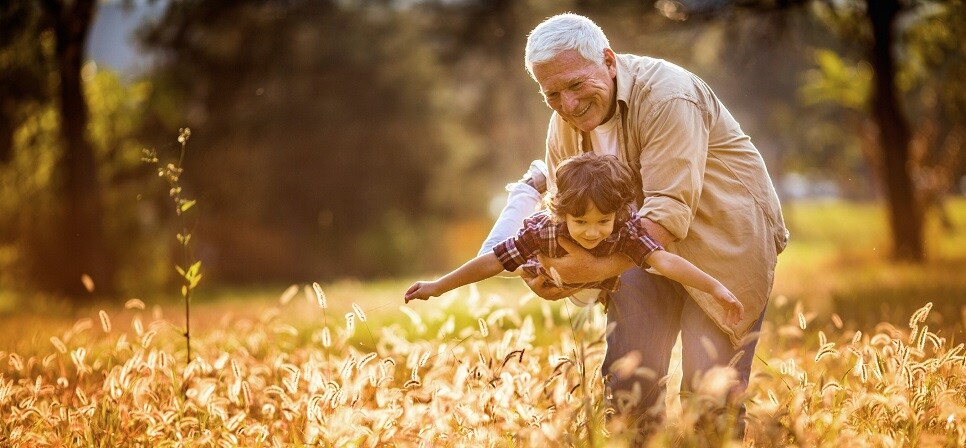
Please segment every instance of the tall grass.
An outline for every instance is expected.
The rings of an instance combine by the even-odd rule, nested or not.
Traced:
[[[193,357],[187,365],[175,362],[186,355],[180,326],[167,320],[162,308],[133,298],[121,309],[90,312],[67,325],[49,323],[30,337],[7,336],[0,350],[0,446],[555,446],[624,446],[630,443],[629,422],[608,410],[598,369],[603,358],[605,321],[600,309],[579,310],[564,303],[547,303],[496,281],[460,289],[432,302],[405,307],[400,296],[406,281],[375,285],[347,283],[318,288],[303,284],[286,289],[277,300],[248,303],[218,301],[200,309],[192,343]],[[893,265],[863,251],[866,246],[856,237],[851,255],[848,242],[827,245],[803,232],[782,257],[775,299],[770,303],[747,396],[749,440],[757,446],[966,446],[966,359],[961,308],[938,312],[947,303],[963,303],[952,268],[966,251],[954,252],[925,267]],[[687,400],[667,399],[669,420],[650,441],[651,446],[737,446],[742,442],[728,435],[735,422],[723,406],[731,375],[725,370],[707,373]],[[890,309],[903,317],[871,322],[864,314],[878,314],[882,291],[918,289],[921,278],[948,285],[951,296],[924,294],[897,298]],[[849,298],[852,293],[868,294],[848,301],[819,303],[819,296]],[[17,320],[6,320],[4,332],[26,331]],[[669,376],[669,390],[677,390],[680,370]],[[878,245],[882,233],[865,239]]]
[[[217,445],[428,446],[619,446],[628,441],[620,416],[607,418],[599,369],[603,354],[604,317],[595,310],[570,323],[568,306],[534,302],[540,314],[521,313],[504,298],[482,296],[464,288],[443,299],[438,320],[408,311],[406,321],[373,326],[373,337],[345,320],[301,329],[287,322],[285,315],[305,308],[288,293],[256,319],[236,319],[196,336],[194,358],[185,368],[176,364],[184,349],[174,325],[151,313],[136,298],[125,306],[131,322],[118,322],[106,311],[84,319],[27,353],[0,352],[0,445],[9,446]],[[966,361],[962,343],[955,344],[930,328],[928,304],[903,323],[883,323],[872,328],[851,329],[834,320],[822,324],[801,307],[790,304],[775,307],[787,320],[767,323],[747,403],[757,446],[962,446],[966,441]],[[652,441],[653,445],[728,446],[739,442],[717,435],[734,423],[721,411],[730,377],[723,371],[710,373],[672,421]],[[468,312],[469,322],[457,324],[454,315]]]

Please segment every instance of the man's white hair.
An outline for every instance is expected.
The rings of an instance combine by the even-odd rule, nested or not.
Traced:
[[[586,60],[600,64],[604,64],[604,49],[609,48],[609,41],[601,28],[589,18],[571,13],[565,13],[550,17],[535,27],[528,36],[525,52],[525,63],[528,71],[533,77],[533,65],[548,61],[564,51],[576,49]]]

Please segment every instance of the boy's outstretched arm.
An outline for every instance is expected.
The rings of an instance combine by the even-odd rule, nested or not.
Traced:
[[[503,272],[504,268],[494,252],[488,252],[474,258],[455,270],[432,282],[419,281],[413,284],[407,291],[405,297],[406,304],[413,299],[426,300],[430,297],[438,296],[455,288],[487,279]]]
[[[664,250],[656,250],[645,259],[649,265],[668,278],[688,286],[696,288],[712,295],[726,311],[726,321],[735,326],[743,318],[744,308],[731,291],[720,282],[685,259],[675,254],[670,253]]]

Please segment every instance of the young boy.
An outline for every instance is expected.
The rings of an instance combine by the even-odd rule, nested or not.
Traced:
[[[530,277],[545,273],[535,257],[539,253],[552,258],[567,255],[557,242],[558,237],[572,240],[598,257],[618,252],[627,256],[642,268],[650,267],[668,278],[711,294],[727,312],[727,321],[733,325],[743,318],[743,306],[723,284],[681,257],[667,252],[649,236],[632,207],[634,184],[630,170],[615,157],[585,153],[563,161],[556,171],[557,191],[547,197],[547,211],[538,212],[526,219],[518,235],[494,246],[493,251],[478,256],[454,271],[432,282],[418,281],[406,291],[405,301],[425,300],[464,285],[490,278],[506,270]],[[600,282],[564,286],[582,288],[599,288],[605,291],[616,291],[619,285],[619,277],[612,277]]]

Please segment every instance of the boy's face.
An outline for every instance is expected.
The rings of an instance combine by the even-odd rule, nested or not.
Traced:
[[[589,202],[584,215],[580,216],[566,215],[566,221],[569,233],[580,245],[586,249],[591,249],[595,247],[604,239],[611,235],[613,231],[616,217],[616,212],[605,214],[601,213],[593,203]]]

